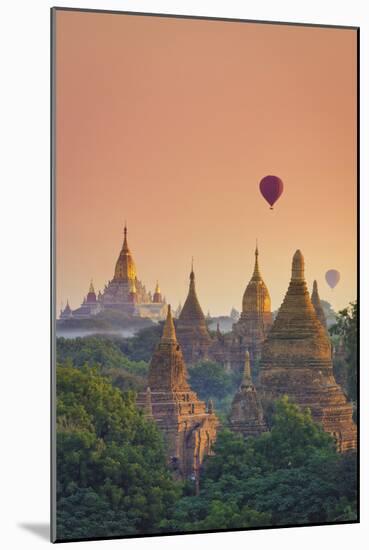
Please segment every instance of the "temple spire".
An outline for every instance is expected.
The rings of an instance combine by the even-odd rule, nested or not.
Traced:
[[[259,267],[258,258],[259,254],[257,240],[256,242],[255,254],[255,258],[254,271],[252,277],[253,280],[257,279],[257,280],[261,279],[261,275]]]
[[[128,245],[127,234],[127,225],[125,222],[124,229],[124,238],[122,248],[115,266],[114,281],[119,281],[128,282],[136,279],[137,276],[136,269],[133,258]]]
[[[191,263],[190,281],[190,288],[191,290],[191,284],[194,291],[195,289],[195,282],[194,265],[194,260],[192,256]]]
[[[300,250],[297,250],[294,255],[293,257],[292,264],[292,279],[290,280],[299,281],[304,281],[304,258]]]
[[[124,229],[124,233],[123,248],[122,246],[123,251],[128,252],[129,250],[127,239],[127,224],[125,220]]]
[[[311,301],[314,307],[316,313],[319,320],[322,324],[325,329],[327,329],[327,324],[326,319],[323,308],[321,304],[320,297],[318,291],[318,287],[317,282],[315,279],[313,283],[313,288],[311,296]]]
[[[180,315],[179,318],[182,322],[186,318],[199,321],[203,323],[207,333],[205,318],[204,314],[198,300],[196,292],[195,283],[195,276],[193,268],[193,257],[192,259],[191,265],[190,280],[189,289],[188,294]]]
[[[241,385],[241,387],[249,386],[252,385],[251,373],[250,362],[250,357],[248,349],[247,351],[246,349],[245,360],[243,375],[243,379]]]
[[[171,312],[171,307],[172,306],[168,305],[167,316],[164,326],[163,332],[161,340],[161,343],[177,343],[175,328]]]

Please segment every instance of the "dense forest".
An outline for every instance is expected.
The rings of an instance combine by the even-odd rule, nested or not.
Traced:
[[[338,454],[331,436],[312,420],[309,411],[302,411],[285,397],[276,402],[270,421],[270,432],[245,440],[227,429],[227,416],[234,393],[239,383],[239,377],[213,362],[203,362],[189,369],[189,382],[202,400],[212,398],[223,426],[218,433],[213,456],[207,458],[202,466],[199,497],[195,495],[194,482],[175,482],[166,464],[163,438],[153,421],[145,419],[135,404],[136,393],[146,387],[148,363],[161,331],[160,325],[143,329],[137,336],[127,339],[102,336],[57,340],[57,500],[57,526],[59,539],[75,539],[145,533],[161,533],[355,520],[356,516],[356,453]],[[335,372],[350,399],[355,402],[357,375],[356,340],[357,307],[354,303],[338,314],[336,323],[330,330],[334,347],[340,345],[341,353],[335,356]]]

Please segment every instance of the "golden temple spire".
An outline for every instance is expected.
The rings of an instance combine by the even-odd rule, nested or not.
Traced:
[[[258,248],[258,244],[256,240],[255,256],[255,260],[254,271],[252,277],[253,280],[257,279],[257,280],[261,279],[261,275],[259,267],[258,259],[259,253]]]
[[[171,307],[172,306],[168,305],[167,316],[164,326],[163,332],[161,340],[161,343],[177,343],[175,328],[171,312]]]
[[[124,229],[124,235],[123,248],[122,246],[123,251],[128,252],[129,250],[127,239],[127,224],[125,220]]]
[[[304,258],[300,250],[297,250],[294,255],[293,257],[292,264],[292,280],[297,281],[304,281]]]
[[[158,281],[156,282],[155,293],[160,294],[161,292]]]
[[[250,362],[250,357],[249,352],[250,351],[246,350],[245,358],[245,362],[243,374],[243,379],[241,385],[241,387],[249,386],[252,385],[251,373]]]
[[[127,225],[125,221],[124,230],[124,236],[123,245],[116,263],[114,277],[113,281],[121,281],[125,282],[134,281],[137,275],[134,261],[128,245],[127,236]]]

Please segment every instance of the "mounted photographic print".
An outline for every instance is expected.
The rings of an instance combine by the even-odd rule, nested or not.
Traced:
[[[358,522],[357,450],[358,396],[357,286],[358,276],[358,28],[52,8],[52,233],[53,240],[52,437],[52,541],[70,541]]]

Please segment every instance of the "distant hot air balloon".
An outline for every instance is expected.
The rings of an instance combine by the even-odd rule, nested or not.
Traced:
[[[261,180],[259,185],[260,191],[264,198],[269,204],[271,209],[273,209],[273,206],[278,199],[281,195],[283,191],[283,182],[279,177],[271,175],[267,175]]]
[[[333,269],[326,271],[325,277],[328,284],[332,289],[337,285],[340,279],[340,274],[337,270]]]

